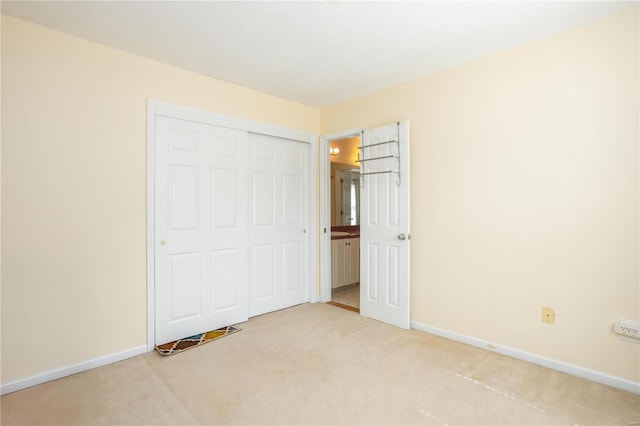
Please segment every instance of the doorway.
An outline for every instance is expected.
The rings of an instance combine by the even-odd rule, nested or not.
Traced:
[[[345,162],[340,164],[357,164],[354,158],[347,158],[347,152],[335,152],[335,148],[341,149],[342,141],[360,137],[362,129],[358,128],[322,136],[319,141],[320,149],[320,221],[321,225],[320,244],[320,302],[327,303],[331,301],[332,295],[333,264],[332,241],[332,227],[339,222],[339,215],[332,207],[335,203],[335,174],[332,180],[332,163],[336,163],[340,160]],[[346,169],[359,167],[345,167]]]
[[[329,150],[330,156],[330,177],[331,231],[331,299],[330,304],[360,313],[360,186],[359,149],[361,142],[360,135],[331,141]]]
[[[321,278],[320,301],[329,302],[332,298],[332,280],[335,274],[347,274],[342,270],[337,271],[332,250],[336,234],[340,229],[332,228],[331,193],[331,154],[332,142],[360,136],[359,169],[359,236],[357,245],[337,247],[346,252],[352,249],[358,252],[360,292],[360,314],[407,330],[410,324],[410,166],[409,157],[410,130],[408,120],[372,128],[362,128],[320,136],[320,193],[321,210],[320,258]]]

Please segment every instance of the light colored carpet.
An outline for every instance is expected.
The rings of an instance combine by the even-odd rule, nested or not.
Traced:
[[[343,288],[339,288],[332,291],[331,300],[335,302],[354,307],[359,309],[360,305],[360,287],[359,282],[358,284],[347,286]]]
[[[326,304],[307,304],[254,318],[241,325],[242,332],[172,357],[164,357],[154,352],[1,397],[3,424],[361,424],[586,425],[614,424],[629,425],[640,420],[640,400],[639,396],[417,331],[401,330]]]

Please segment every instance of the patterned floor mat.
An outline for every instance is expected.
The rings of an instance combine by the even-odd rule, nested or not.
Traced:
[[[162,355],[168,356],[173,355],[218,339],[242,330],[233,326],[229,326],[210,331],[164,344],[156,346],[156,351]]]

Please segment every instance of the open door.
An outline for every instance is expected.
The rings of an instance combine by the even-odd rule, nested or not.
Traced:
[[[405,121],[362,131],[360,154],[361,167],[360,180],[361,213],[360,218],[361,270],[360,313],[364,316],[379,320],[408,330],[410,324],[409,299],[410,292],[409,277],[410,254],[409,123]]]

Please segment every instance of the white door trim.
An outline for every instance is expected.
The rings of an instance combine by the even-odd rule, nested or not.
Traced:
[[[155,166],[155,117],[162,116],[204,123],[224,127],[299,141],[310,144],[308,179],[308,196],[309,229],[316,230],[318,226],[316,193],[318,185],[316,168],[317,164],[317,136],[311,133],[282,127],[241,118],[218,114],[148,98],[147,103],[147,351],[153,351],[155,347],[155,279],[154,270],[155,248],[154,186]],[[314,303],[318,301],[317,282],[317,232],[309,232],[309,302]]]
[[[331,197],[330,181],[331,173],[331,165],[329,152],[330,142],[351,137],[360,136],[362,130],[366,129],[366,127],[358,128],[320,136],[320,245],[320,302],[325,303],[331,300]]]

